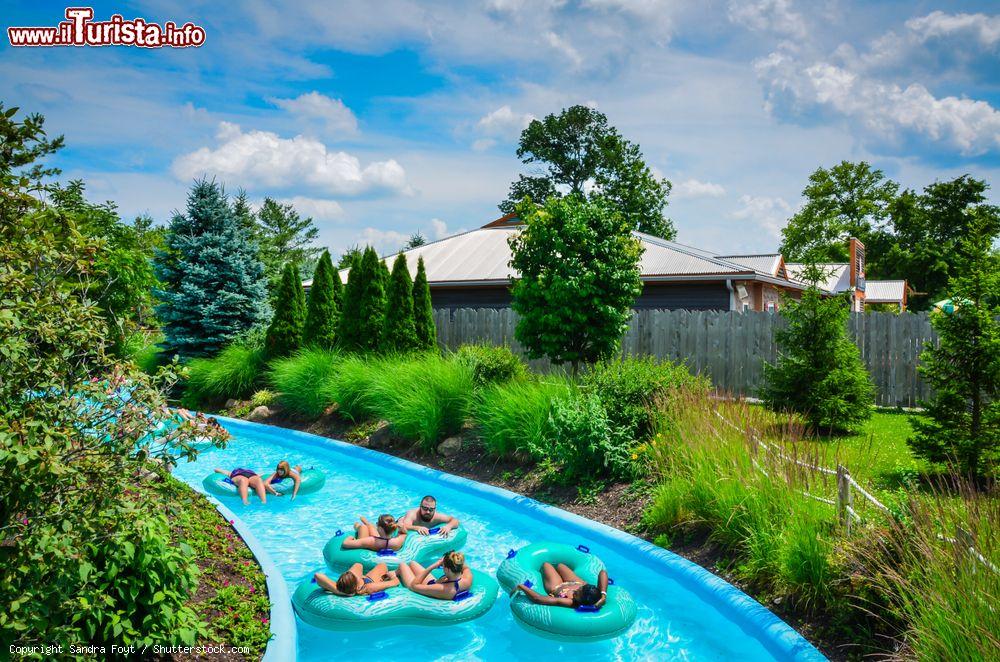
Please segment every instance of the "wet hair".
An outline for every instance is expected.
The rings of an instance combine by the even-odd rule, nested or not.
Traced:
[[[421,500],[421,506],[425,501],[429,501],[433,504],[431,505],[436,505],[436,499],[434,496],[430,495],[425,495]]]
[[[391,534],[398,529],[398,525],[392,515],[388,514],[383,514],[378,517],[377,526],[383,532],[387,535]]]
[[[465,558],[463,553],[453,550],[446,552],[443,558],[443,567],[447,570],[453,573],[459,574],[463,572],[465,565]]]
[[[290,466],[288,462],[283,460],[278,463],[276,473],[283,477],[287,477],[291,475],[291,470]]]
[[[585,584],[578,589],[574,595],[574,603],[577,605],[591,606],[597,603],[601,598],[601,593],[598,587],[592,584]]]
[[[336,586],[338,591],[346,595],[355,595],[358,589],[359,581],[357,577],[354,573],[347,571],[339,576],[336,582]]]

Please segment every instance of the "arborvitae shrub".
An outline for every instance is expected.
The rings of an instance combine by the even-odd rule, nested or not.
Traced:
[[[285,264],[275,302],[275,312],[265,338],[265,352],[268,358],[274,358],[287,356],[302,346],[303,330],[305,319],[304,294],[297,267],[292,264]]]
[[[312,345],[328,349],[334,346],[339,315],[335,283],[340,282],[334,280],[336,274],[328,251],[324,251],[319,260],[313,279],[309,294],[308,306],[302,342],[307,346]]]
[[[400,252],[395,259],[390,278],[381,346],[383,351],[406,353],[418,348],[414,321],[412,292],[413,284],[410,277],[405,256]]]
[[[434,350],[437,346],[437,340],[436,327],[434,321],[431,297],[424,264],[422,256],[418,260],[417,273],[413,285],[413,304],[415,328],[418,348],[428,350]]]

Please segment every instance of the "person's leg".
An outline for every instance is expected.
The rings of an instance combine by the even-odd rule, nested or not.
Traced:
[[[350,536],[346,538],[342,544],[342,549],[370,549],[368,550],[376,551],[384,547],[383,541],[377,540],[371,536],[361,537]]]
[[[302,466],[301,465],[297,465],[293,467],[293,470],[300,475],[301,475],[302,470]]]
[[[231,479],[236,486],[240,497],[244,505],[248,505],[249,502],[248,497],[248,492],[249,482],[245,476],[237,476]]]
[[[263,483],[263,481],[260,476],[253,476],[248,481],[250,488],[252,486],[262,503],[266,503],[266,492]]]
[[[546,592],[550,593],[554,591],[563,581],[560,575],[551,563],[546,562],[541,565],[541,571],[543,578],[543,584]]]
[[[565,564],[561,563],[556,566],[556,570],[564,582],[574,581],[578,582],[585,583],[570,567]]]
[[[336,592],[336,583],[324,574],[318,571],[314,576],[316,583],[325,590],[331,592]]]
[[[372,570],[368,572],[365,576],[375,581],[382,581],[382,577],[388,572],[388,566],[384,563],[378,563]],[[360,564],[355,564],[358,565],[360,568]]]
[[[415,578],[414,572],[408,563],[401,563],[397,570],[401,582],[405,587],[409,588],[413,585]]]
[[[390,539],[388,542],[387,548],[399,551],[403,545],[407,536],[405,535],[398,535]]]

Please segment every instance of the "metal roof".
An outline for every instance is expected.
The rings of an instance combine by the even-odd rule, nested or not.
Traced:
[[[825,280],[819,283],[820,288],[836,294],[850,290],[850,280],[849,265],[845,263],[824,263],[816,265],[823,269],[827,276]],[[807,265],[800,263],[786,263],[785,265],[789,278],[802,282],[801,275]]]
[[[781,262],[782,257],[780,253],[774,254],[750,255],[739,255],[717,256],[720,259],[746,266],[758,272],[764,273],[772,276],[777,275],[778,268]]]
[[[904,299],[906,281],[902,280],[875,281],[869,280],[865,284],[865,301],[869,303],[902,303]]]

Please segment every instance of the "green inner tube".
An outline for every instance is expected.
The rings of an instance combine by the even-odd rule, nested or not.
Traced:
[[[637,615],[636,603],[628,592],[614,585],[609,585],[606,603],[597,611],[578,611],[572,608],[540,605],[533,602],[521,591],[511,599],[511,610],[517,622],[530,631],[548,638],[577,641],[594,641],[617,636],[630,628]],[[529,586],[541,594],[545,592],[541,568],[543,562],[567,564],[582,580],[596,585],[599,573],[604,567],[603,562],[581,546],[577,548],[559,543],[542,542],[526,546],[504,560],[498,568],[497,577],[504,590],[509,593],[518,585],[530,582]]]
[[[413,561],[425,564],[435,561],[449,551],[462,549],[467,539],[467,530],[461,525],[444,536],[439,533],[421,535],[415,532],[408,533],[402,547],[394,553],[381,555],[375,551],[364,549],[342,550],[342,543],[349,535],[353,535],[353,527],[345,528],[327,542],[323,550],[324,559],[331,570],[342,573],[355,563],[361,563],[366,571],[381,563],[385,563],[389,569],[395,569],[402,563]]]
[[[214,472],[203,479],[203,486],[208,492],[218,496],[233,497],[238,497],[238,490],[235,484],[229,481],[228,477],[216,472]],[[322,471],[312,468],[306,468],[301,473],[301,481],[298,496],[315,492],[319,490],[325,485],[326,477]],[[278,483],[272,483],[272,487],[280,494],[291,494],[294,488],[294,481],[290,478],[286,478]],[[267,476],[261,476],[262,480]],[[255,492],[250,490],[251,495]]]
[[[292,596],[292,604],[300,618],[311,625],[330,630],[358,630],[402,624],[423,625],[447,625],[475,619],[489,611],[498,596],[498,583],[489,574],[473,571],[473,582],[467,597],[459,601],[435,599],[415,593],[400,585],[382,592],[383,596],[357,596],[346,598],[329,593],[308,580],[301,583]]]

